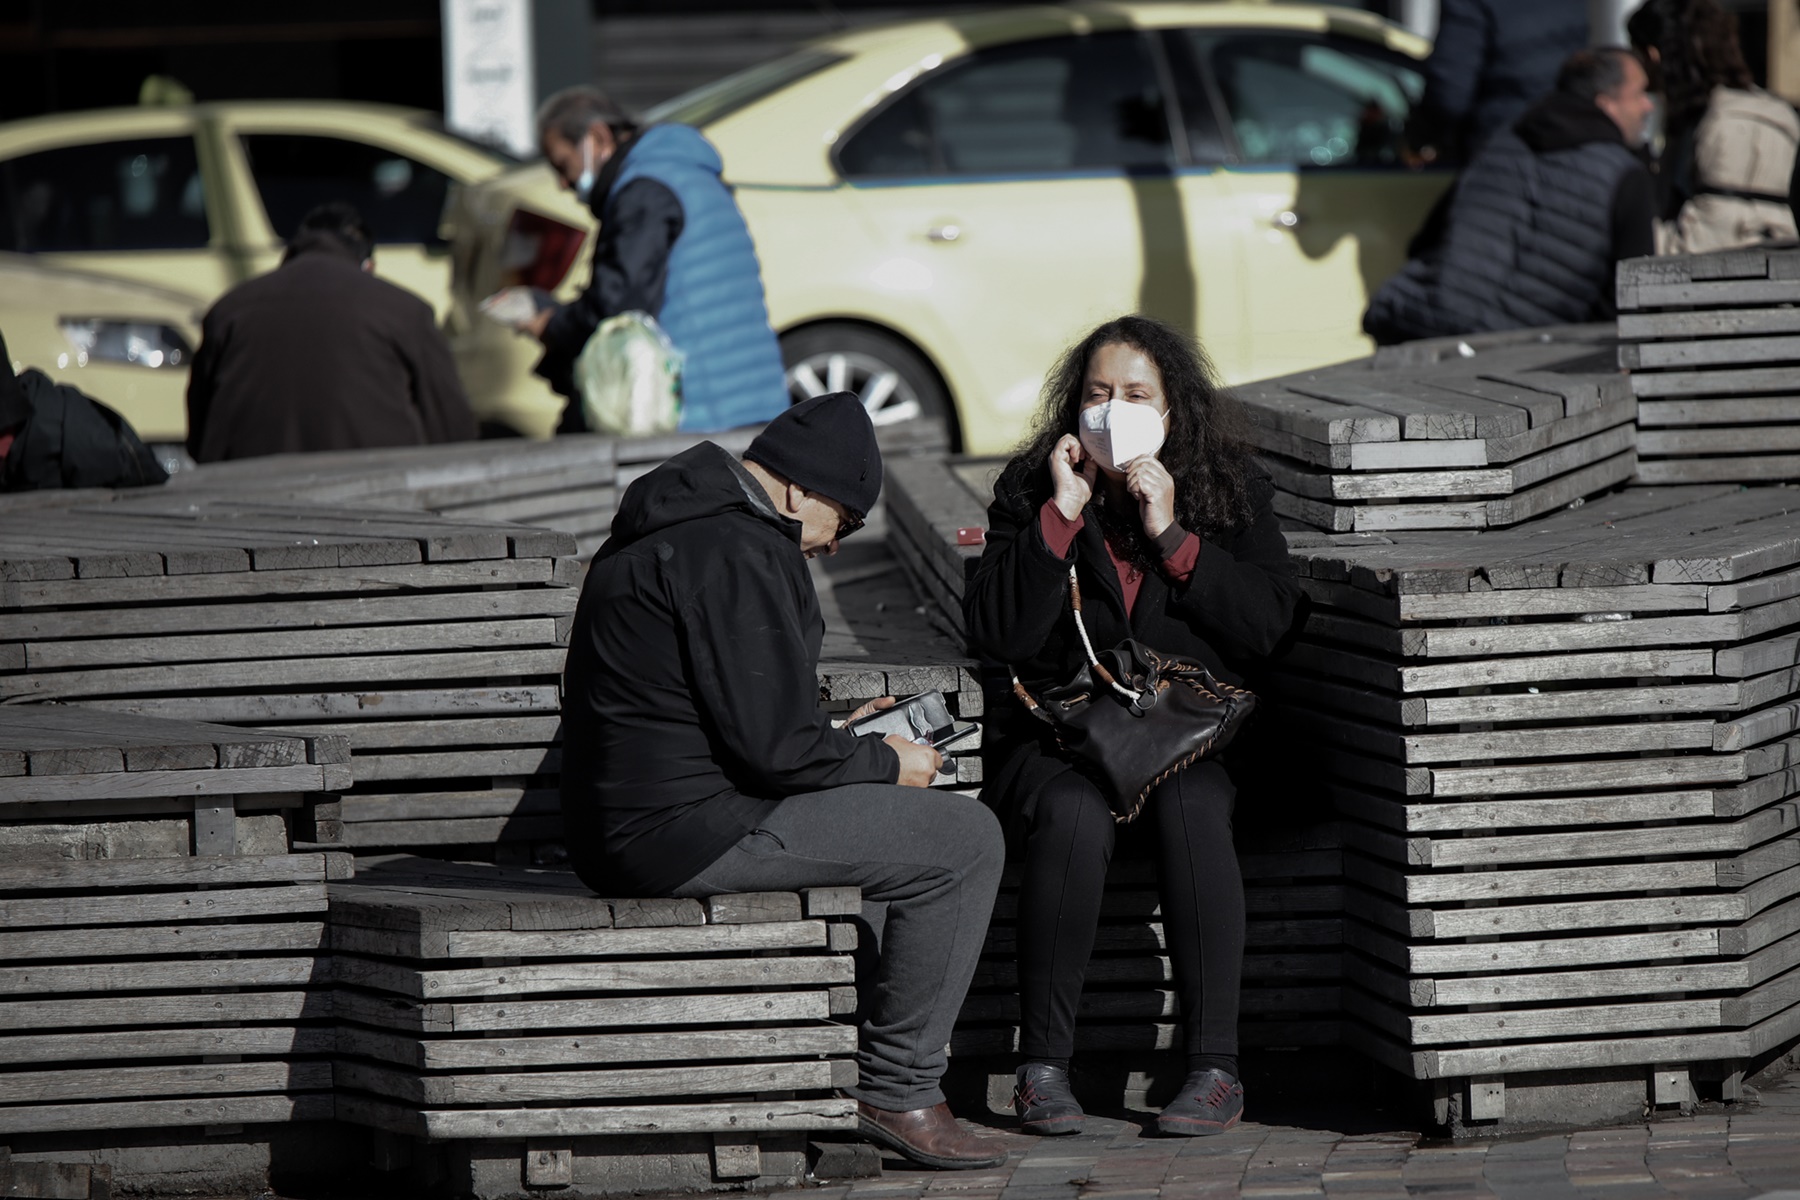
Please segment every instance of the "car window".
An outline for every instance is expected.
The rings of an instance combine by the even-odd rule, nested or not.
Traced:
[[[0,163],[0,249],[25,252],[159,250],[203,248],[210,237],[203,186],[193,139],[182,136],[138,139],[64,147],[25,155]]]
[[[807,49],[743,70],[653,106],[641,113],[644,124],[679,123],[701,128],[725,118],[759,100],[844,60],[846,55],[820,50]]]
[[[283,240],[291,239],[305,213],[323,203],[342,201],[353,205],[361,214],[378,244],[435,243],[450,181],[444,173],[387,148],[337,137],[274,133],[242,135],[242,143],[273,231]]]
[[[1417,64],[1375,45],[1313,35],[1275,32],[1189,30],[1190,42],[1216,85],[1243,161],[1317,167],[1372,167],[1398,165],[1406,120],[1423,93],[1424,81]]]
[[[1023,43],[981,51],[929,75],[877,113],[848,139],[839,155],[840,170],[850,178],[919,174],[976,175],[1173,166],[1174,158],[1158,74],[1142,34],[1118,32]]]

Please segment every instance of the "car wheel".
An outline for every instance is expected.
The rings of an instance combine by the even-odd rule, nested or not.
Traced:
[[[853,324],[835,323],[808,327],[785,336],[781,343],[791,403],[830,392],[847,391],[857,395],[868,410],[874,425],[881,426],[921,419],[945,419],[953,433],[948,394],[929,364],[912,348],[891,336]]]

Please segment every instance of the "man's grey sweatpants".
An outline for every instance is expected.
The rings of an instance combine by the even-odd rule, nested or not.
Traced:
[[[859,1083],[849,1094],[885,1111],[907,1111],[941,1103],[946,1044],[979,958],[1004,860],[1004,842],[998,822],[986,806],[968,797],[894,785],[863,784],[789,797],[721,857],[676,891],[677,896],[693,897],[735,892],[794,890],[818,886],[858,886],[866,899],[888,906],[873,994],[865,991],[866,1018],[860,1030]]]

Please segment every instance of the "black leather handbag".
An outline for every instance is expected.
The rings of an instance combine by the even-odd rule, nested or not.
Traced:
[[[1052,726],[1059,744],[1103,791],[1117,823],[1128,823],[1139,815],[1152,789],[1176,773],[1225,750],[1256,705],[1253,692],[1218,681],[1205,665],[1188,657],[1161,653],[1132,638],[1096,655],[1082,620],[1080,589],[1073,564],[1070,568],[1071,606],[1088,661],[1068,683],[1042,690],[1042,699],[1033,697],[1013,673],[1013,689],[1032,714]]]

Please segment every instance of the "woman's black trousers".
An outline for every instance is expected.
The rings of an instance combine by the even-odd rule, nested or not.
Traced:
[[[1182,771],[1158,787],[1133,825],[1119,828],[1096,786],[1071,769],[1057,776],[1040,790],[1028,831],[1018,917],[1019,966],[1023,1057],[1027,1060],[1065,1060],[1073,1054],[1076,1016],[1089,960],[1095,944],[1107,870],[1118,835],[1145,838],[1159,873],[1163,928],[1178,991],[1189,1060],[1235,1058],[1245,930],[1245,901],[1230,825],[1235,790],[1223,766],[1208,761]]]

